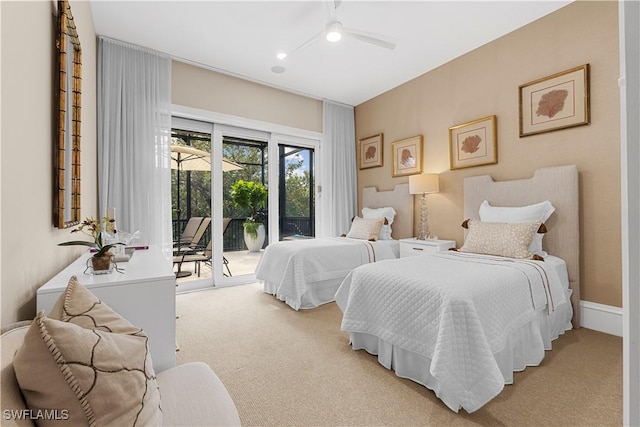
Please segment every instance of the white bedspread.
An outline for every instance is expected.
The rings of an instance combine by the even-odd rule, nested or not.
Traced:
[[[295,309],[304,308],[312,308],[324,303],[333,301],[336,290],[346,275],[360,265],[386,259],[397,258],[397,241],[384,241],[372,242],[342,237],[323,238],[276,242],[267,247],[256,269],[256,278],[263,283],[264,292],[274,295]]]
[[[426,357],[432,360],[428,371],[444,388],[440,394],[452,397],[468,412],[473,412],[500,393],[506,382],[493,355],[503,349],[512,333],[532,321],[544,310],[551,310],[567,301],[555,268],[540,261],[518,261],[497,257],[449,252],[382,262],[357,268],[347,276],[336,294],[336,301],[343,312],[342,330],[352,333],[362,333],[372,335],[394,346]]]

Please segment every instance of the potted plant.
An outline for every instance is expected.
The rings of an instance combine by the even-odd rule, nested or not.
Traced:
[[[106,232],[111,234],[115,234],[115,220],[107,217],[102,218],[102,221],[90,217],[86,219],[76,228],[70,231],[76,233],[81,232],[91,237],[93,241],[78,240],[59,243],[58,246],[73,246],[78,245],[83,246],[87,246],[96,251],[90,258],[94,272],[106,272],[111,271],[111,261],[112,255],[109,250],[118,245],[123,245],[123,243],[115,242],[106,244],[103,239],[102,224]]]
[[[255,252],[260,251],[264,243],[265,237],[265,231],[264,226],[260,220],[262,215],[262,210],[267,199],[267,190],[263,184],[250,181],[239,180],[231,186],[230,195],[235,205],[249,212],[247,219],[243,224],[245,243],[250,252]]]

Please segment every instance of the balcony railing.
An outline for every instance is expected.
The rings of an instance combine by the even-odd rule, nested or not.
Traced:
[[[246,250],[244,239],[244,233],[243,224],[247,218],[233,218],[230,222],[223,236],[223,251],[235,251]],[[315,234],[313,225],[310,217],[282,217],[281,234],[282,238],[289,236],[295,235],[314,236]],[[173,231],[174,241],[177,240],[181,232],[186,224],[187,220],[173,220]],[[207,246],[211,238],[211,227],[208,228],[200,243]],[[268,222],[266,217],[263,221],[265,229]],[[265,248],[268,241],[268,230],[267,232],[267,239],[265,239]]]

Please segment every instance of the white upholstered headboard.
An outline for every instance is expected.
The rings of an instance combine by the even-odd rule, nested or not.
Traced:
[[[573,292],[571,298],[574,313],[572,322],[575,329],[579,327],[580,275],[579,261],[580,257],[579,212],[579,194],[578,171],[575,165],[542,168],[535,171],[532,178],[517,180],[496,182],[488,175],[469,177],[464,179],[464,218],[479,219],[478,214],[480,204],[486,199],[492,206],[523,206],[549,200],[556,209],[546,223],[548,231],[543,240],[543,247],[548,253],[562,258],[567,264],[570,286]]]
[[[389,191],[378,191],[376,187],[367,187],[363,188],[362,199],[362,207],[377,208],[392,206],[396,211],[396,216],[392,225],[392,237],[395,239],[407,238],[413,236],[413,195],[409,194],[409,187],[408,183],[396,185],[394,189]]]

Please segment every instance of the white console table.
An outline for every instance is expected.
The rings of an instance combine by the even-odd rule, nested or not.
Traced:
[[[71,276],[76,275],[79,282],[132,324],[143,329],[148,335],[151,355],[156,374],[176,365],[175,314],[176,279],[170,262],[164,258],[159,248],[151,246],[147,249],[135,251],[128,262],[120,262],[117,266],[125,272],[121,273],[114,270],[111,274],[93,275],[84,273],[90,253],[83,255],[37,290],[37,311],[44,310],[47,315],[66,287]]]

